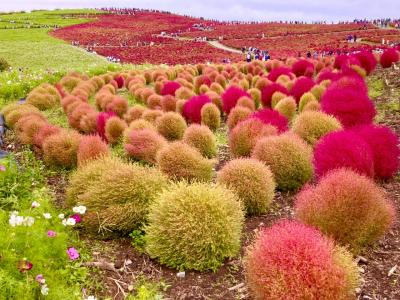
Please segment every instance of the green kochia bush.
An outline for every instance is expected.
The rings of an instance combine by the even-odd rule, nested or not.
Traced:
[[[192,269],[201,271],[210,269],[214,271],[218,269],[226,258],[234,257],[239,253],[242,228],[244,220],[244,214],[241,202],[234,193],[223,187],[200,183],[189,184],[181,182],[160,194],[151,206],[149,216],[149,222],[146,228],[146,248],[151,257],[159,259],[162,264],[182,270]]]
[[[133,164],[123,164],[115,168],[108,168],[102,172],[98,179],[87,185],[86,191],[77,197],[78,203],[87,207],[87,213],[84,218],[83,223],[89,231],[95,231],[105,233],[112,231],[116,233],[127,234],[143,225],[147,218],[148,206],[154,199],[167,185],[167,180],[158,170]]]
[[[259,215],[267,212],[274,196],[274,192],[276,185],[273,175],[269,168],[263,163],[257,160],[248,158],[244,159],[236,159],[229,162],[222,168],[217,177],[217,182],[223,184],[236,193],[243,202],[248,215]]]

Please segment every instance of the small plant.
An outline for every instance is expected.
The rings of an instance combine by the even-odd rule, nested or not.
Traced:
[[[173,142],[160,150],[157,154],[157,163],[162,172],[167,175],[171,179],[193,181],[210,181],[212,177],[214,161],[204,158],[197,149],[183,142]]]
[[[7,71],[10,67],[9,63],[4,59],[5,58],[0,57],[0,72],[2,72]]]
[[[186,120],[193,123],[201,123],[201,111],[204,105],[211,103],[211,99],[207,96],[206,95],[203,95],[199,96],[195,96],[191,98],[184,104],[182,113]]]
[[[195,124],[193,124],[187,128],[185,132],[183,137],[183,141],[189,145],[197,149],[204,157],[208,158],[212,158],[216,156],[217,152],[216,138],[212,132],[207,126]]]
[[[260,120],[256,118],[251,118],[241,122],[229,133],[229,146],[231,154],[235,157],[239,157],[250,156],[252,151],[256,144],[258,140],[264,137],[273,135],[277,135],[278,131],[276,127],[269,125],[265,124]]]
[[[218,183],[223,184],[236,193],[243,202],[248,215],[257,215],[266,214],[273,199],[276,185],[273,175],[269,168],[261,162],[254,159],[236,159],[229,162],[218,172],[217,179]]]
[[[250,289],[256,299],[269,299],[273,300],[288,299],[351,299],[355,297],[355,289],[359,283],[359,277],[357,265],[353,260],[351,254],[343,248],[334,245],[332,241],[324,236],[317,230],[297,222],[282,220],[271,227],[263,230],[258,235],[254,243],[248,248],[244,261],[246,276]]]
[[[382,54],[380,59],[380,63],[383,68],[388,68],[392,67],[393,63],[397,63],[399,61],[400,57],[400,56],[397,50],[393,48],[388,48],[390,49],[386,49],[383,54]]]
[[[231,130],[240,122],[247,119],[252,113],[252,110],[248,109],[250,108],[239,106],[237,106],[232,109],[231,110],[229,115],[227,119],[227,125],[229,129],[230,130]]]
[[[310,91],[315,85],[315,83],[311,78],[302,76],[302,77],[297,78],[297,79],[294,84],[290,91],[291,95],[296,99],[297,103],[299,103],[302,96],[306,93]]]
[[[278,112],[288,120],[291,121],[294,117],[296,113],[297,107],[297,105],[295,99],[292,97],[286,97],[282,99],[274,106],[274,110],[278,111]]]
[[[121,139],[123,135],[123,133],[127,127],[127,125],[125,121],[120,118],[116,116],[107,119],[105,126],[105,136],[107,140],[110,144],[114,145],[121,141]]]
[[[225,92],[221,95],[223,106],[223,111],[228,115],[229,115],[231,110],[235,107],[237,103],[240,98],[245,96],[247,97],[251,97],[246,91],[240,88],[233,86],[232,86],[225,90]]]
[[[151,206],[148,225],[145,229],[146,233],[146,249],[150,256],[158,259],[160,263],[179,270],[196,270],[200,271],[209,270],[216,271],[226,258],[234,257],[239,253],[242,227],[244,220],[244,213],[241,203],[235,194],[223,187],[200,183],[189,184],[185,183],[179,183],[171,187],[160,195]]]
[[[217,106],[215,104],[211,103],[207,103],[202,107],[201,112],[201,123],[207,126],[211,129],[209,130],[215,131],[220,127],[221,121],[221,113]]]
[[[395,216],[395,210],[393,204],[387,199],[384,191],[380,188],[369,178],[362,176],[351,170],[345,169],[340,169],[330,172],[319,181],[318,185],[309,187],[301,192],[297,197],[295,207],[296,217],[303,222],[319,229],[325,234],[332,237],[344,246],[349,246],[354,253],[356,254],[366,247],[371,245],[378,239],[384,235],[393,223]]]
[[[284,135],[266,137],[258,141],[251,156],[263,162],[270,167],[276,181],[278,189],[285,191],[296,190],[300,188],[311,179],[313,175],[312,154],[311,148],[299,137],[293,134],[282,134]]]
[[[107,144],[97,135],[89,135],[87,136],[83,136],[80,141],[77,153],[77,160],[78,166],[81,166],[89,162],[89,161],[98,159],[104,156],[109,156],[110,152]]]
[[[168,112],[157,118],[156,123],[157,131],[169,141],[178,140],[182,139],[187,126],[185,119],[180,114],[173,112]]]
[[[297,134],[302,138],[308,143],[313,146],[325,135],[329,133],[334,131],[338,131],[342,129],[340,122],[335,118],[324,113],[316,111],[306,111],[297,116],[292,124],[292,128],[293,132]]]
[[[348,168],[370,177],[374,177],[374,167],[373,154],[370,146],[357,134],[348,130],[333,132],[326,135],[316,144],[314,152],[314,163],[316,175],[320,177],[327,173],[328,171],[340,168]]]

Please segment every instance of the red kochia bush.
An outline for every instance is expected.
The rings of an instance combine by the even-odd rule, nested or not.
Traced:
[[[371,52],[367,51],[364,50],[356,54],[355,55],[360,62],[362,67],[364,68],[367,73],[368,74],[369,74],[375,70],[377,63],[377,61],[375,57]]]
[[[260,232],[253,245],[248,248],[244,261],[246,276],[250,288],[256,300],[280,300],[284,299],[297,300],[312,299],[339,300],[347,300],[355,297],[354,291],[358,283],[358,274],[357,267],[352,261],[351,255],[345,250],[334,245],[333,241],[324,236],[316,229],[294,221],[283,220]]]
[[[97,132],[101,138],[105,141],[107,141],[107,139],[105,135],[105,129],[106,121],[110,118],[117,115],[113,112],[101,112],[97,117]]]
[[[322,176],[331,170],[345,167],[366,175],[370,177],[374,177],[374,170],[373,155],[370,146],[359,136],[353,132],[345,130],[346,131],[341,131],[333,132],[323,137],[317,144],[314,151],[314,161],[315,171],[317,176]]]
[[[262,89],[261,94],[261,100],[264,107],[271,107],[271,103],[273,94],[276,92],[280,92],[286,95],[289,95],[289,92],[286,87],[285,87],[280,84],[276,83],[272,83],[272,84],[266,86]]]
[[[385,233],[393,223],[395,215],[395,211],[392,202],[386,199],[385,191],[376,185],[373,180],[348,169],[339,169],[331,172],[321,179],[317,186],[310,186],[299,193],[295,202],[295,211],[296,217],[306,224],[314,226],[343,245],[349,246],[355,254],[367,246],[371,245]]]
[[[336,80],[341,76],[337,73],[335,73],[330,70],[322,70],[318,75],[317,79],[317,83],[320,83],[325,80],[329,80],[334,81]]]
[[[364,91],[356,89],[353,87],[344,87],[342,88],[333,86],[335,87],[329,87],[321,97],[321,107],[323,111],[336,117],[342,124],[346,128],[357,125],[371,124],[376,114],[375,106]]]
[[[267,124],[272,125],[276,127],[280,133],[284,132],[288,130],[288,119],[278,112],[279,111],[268,109],[264,109],[255,112],[249,117],[252,118],[256,118],[260,120],[265,124]]]
[[[106,143],[97,135],[89,135],[81,138],[78,148],[77,157],[78,166],[81,166],[89,161],[97,159],[103,156],[107,156],[110,154],[109,149]]]
[[[114,79],[117,84],[117,86],[120,90],[124,85],[124,78],[121,76],[116,76]]]
[[[315,82],[311,79],[303,76],[304,77],[299,77],[295,82],[291,90],[291,94],[296,100],[298,104],[299,102],[301,97],[304,93],[308,92],[315,86]]]
[[[201,123],[201,110],[204,105],[208,103],[212,103],[209,97],[205,95],[201,95],[199,96],[195,96],[191,98],[184,104],[182,113],[185,118],[189,121],[193,123]]]
[[[223,104],[223,111],[228,115],[233,107],[235,107],[237,103],[240,98],[245,96],[251,98],[250,94],[249,94],[244,90],[235,86],[232,86],[225,90],[225,91],[221,96]]]
[[[286,75],[290,77],[292,79],[294,78],[293,74],[290,68],[284,67],[278,67],[271,70],[271,71],[268,75],[268,79],[272,81],[276,81],[281,75]]]
[[[400,164],[399,160],[400,152],[399,141],[396,135],[389,127],[374,125],[365,125],[363,126],[355,127],[354,132],[358,135],[363,138],[365,142],[369,145],[372,151],[374,164],[374,171],[375,177],[385,179],[393,177],[399,169]]]
[[[368,94],[368,87],[366,83],[363,78],[357,75],[348,76],[344,76],[341,74],[336,80],[336,81],[332,83],[329,87],[331,89],[341,89],[350,88],[358,91],[366,95]]]
[[[168,81],[164,83],[164,85],[161,90],[161,95],[165,96],[166,95],[176,96],[175,95],[176,90],[180,88],[181,86],[182,85],[177,82],[173,81]]]
[[[380,63],[383,68],[387,68],[391,67],[393,63],[397,63],[399,60],[399,54],[397,50],[392,48],[390,48],[385,50],[380,59]]]
[[[314,68],[314,64],[307,60],[303,59],[301,59],[294,63],[292,67],[292,72],[298,77],[302,76],[311,77],[313,76],[315,67]]]

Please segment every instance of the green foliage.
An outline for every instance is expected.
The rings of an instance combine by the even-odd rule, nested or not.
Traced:
[[[132,238],[132,242],[131,243],[134,247],[137,250],[142,253],[143,252],[145,251],[145,240],[144,231],[140,229],[135,229],[137,230],[133,230],[129,236]]]
[[[273,175],[269,168],[261,162],[254,159],[236,159],[229,162],[218,172],[217,181],[218,183],[223,184],[236,193],[243,202],[248,215],[259,215],[267,212],[273,199],[276,185]]]
[[[0,72],[2,72],[7,70],[11,67],[10,66],[6,60],[4,58],[0,57]]]
[[[0,160],[0,165],[3,171],[0,170],[0,209],[6,210],[17,209],[21,208],[21,200],[29,198],[31,191],[30,191],[32,187],[42,185],[44,180],[40,172],[41,172],[42,165],[38,161],[34,160],[33,153],[31,152],[24,152],[20,160],[24,165],[19,166],[15,160],[14,157],[10,156]]]
[[[242,204],[234,193],[223,187],[202,183],[189,184],[182,181],[160,194],[150,208],[148,225],[145,229],[146,233],[146,248],[151,257],[158,258],[161,263],[180,270],[192,269],[202,271],[210,269],[216,271],[226,258],[234,257],[239,253],[242,228],[244,220],[244,214]]]

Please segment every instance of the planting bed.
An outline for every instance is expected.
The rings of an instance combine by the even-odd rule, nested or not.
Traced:
[[[44,83],[30,92],[24,103],[13,103],[1,108],[8,130],[2,150],[13,152],[17,159],[29,149],[34,152],[36,161],[43,161],[46,182],[53,194],[55,210],[77,213],[75,227],[70,230],[79,236],[80,242],[67,240],[69,250],[74,245],[82,255],[76,258],[71,251],[60,263],[69,258],[77,264],[72,268],[89,270],[90,274],[77,280],[84,291],[73,290],[77,299],[95,294],[98,298],[134,299],[210,299],[399,299],[399,269],[400,226],[397,217],[400,206],[399,155],[399,103],[393,100],[399,97],[398,52],[388,50],[379,61],[382,65],[375,70],[379,58],[368,52],[322,60],[290,59],[248,63],[180,65],[143,70],[110,72],[92,77],[76,72],[69,73],[54,85]],[[13,279],[42,294],[44,284],[50,288],[49,298],[56,299],[55,282],[46,273],[45,262],[17,252],[13,255],[30,260],[36,268],[12,273]],[[2,210],[5,214],[21,207],[11,201]],[[40,266],[47,283],[37,280],[36,266]],[[178,18],[176,30],[188,25]],[[36,206],[26,209],[25,214],[35,214]],[[96,22],[77,26],[90,27]],[[8,285],[11,295],[15,286]]]

